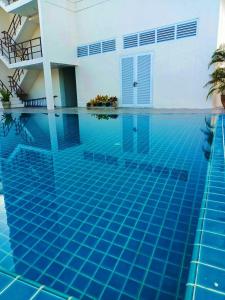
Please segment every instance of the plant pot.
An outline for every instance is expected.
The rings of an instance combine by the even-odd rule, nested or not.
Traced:
[[[11,103],[7,101],[6,103],[6,101],[2,101],[2,105],[4,109],[9,109],[11,107]]]
[[[221,95],[221,102],[225,110],[225,95]]]

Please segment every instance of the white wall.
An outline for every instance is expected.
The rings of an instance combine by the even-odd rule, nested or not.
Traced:
[[[37,78],[32,86],[28,92],[28,98],[31,99],[41,98],[45,97],[45,92],[44,75],[43,70],[40,70],[40,72]],[[59,72],[57,68],[53,68],[55,69],[52,69],[52,73],[53,89],[53,94],[59,97],[55,99],[55,102],[56,106],[60,106],[61,104],[60,84],[59,81]]]
[[[116,0],[103,2],[98,0],[85,0],[77,3],[75,7],[76,15],[77,40],[74,40],[74,46],[91,43],[96,41],[113,38],[117,38],[117,52],[105,54],[95,55],[79,59],[79,65],[76,69],[78,100],[80,106],[85,106],[87,101],[99,93],[120,96],[120,60],[122,56],[131,55],[137,53],[152,52],[154,56],[153,67],[153,106],[159,108],[205,108],[211,106],[211,101],[206,102],[207,89],[202,87],[208,80],[208,64],[212,53],[217,47],[218,28],[219,10],[220,0],[162,0],[158,1],[152,0]],[[122,50],[122,35],[132,33],[188,20],[196,18],[199,18],[199,31],[197,37],[190,38],[126,50]]]
[[[11,16],[12,15],[7,14],[1,7],[0,10],[0,33],[5,30],[8,30],[10,24]]]
[[[4,10],[0,8],[0,33],[3,31],[8,29],[10,22],[10,15],[5,12]],[[8,74],[9,76],[11,72],[5,65],[0,58],[0,78],[4,83],[7,87],[8,85]],[[2,36],[1,34],[0,35]]]
[[[0,60],[0,78],[7,87],[9,87],[8,76],[11,75],[11,71],[6,67],[4,63]]]
[[[43,48],[44,59],[48,61],[66,64],[70,64],[75,65],[76,59],[74,55],[74,41],[76,38],[75,15],[74,7],[73,6],[73,2],[66,0],[39,0],[39,16]]]

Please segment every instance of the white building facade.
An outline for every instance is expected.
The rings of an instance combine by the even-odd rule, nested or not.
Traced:
[[[17,45],[13,47],[8,47],[10,54],[6,52],[7,44],[2,36],[0,60],[0,79],[4,84],[15,95],[19,85],[31,105],[42,100],[30,101],[34,99],[46,99],[48,109],[63,106],[77,106],[84,107],[89,100],[99,94],[119,97],[119,107],[187,108],[206,108],[220,106],[219,96],[206,103],[207,88],[203,88],[209,77],[208,63],[212,54],[225,40],[225,0],[159,0],[85,0],[81,1],[55,0],[0,0],[0,29],[12,35],[7,41]],[[19,15],[23,19],[14,31],[9,31],[13,18]],[[8,84],[7,76],[14,75],[13,84]],[[16,70],[20,73],[19,80],[15,74]]]

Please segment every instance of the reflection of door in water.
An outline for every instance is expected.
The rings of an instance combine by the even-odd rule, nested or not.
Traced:
[[[59,70],[60,87],[61,95],[61,102],[63,107],[77,107],[77,101],[76,82],[75,67],[64,67]]]
[[[149,154],[150,150],[150,117],[147,115],[140,115],[136,116],[128,115],[127,116],[123,116],[122,122],[123,130],[123,152],[137,153],[142,154]]]

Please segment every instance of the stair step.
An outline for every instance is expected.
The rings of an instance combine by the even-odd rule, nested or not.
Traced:
[[[23,108],[24,106],[24,104],[22,103],[19,104],[11,103],[11,108]]]

